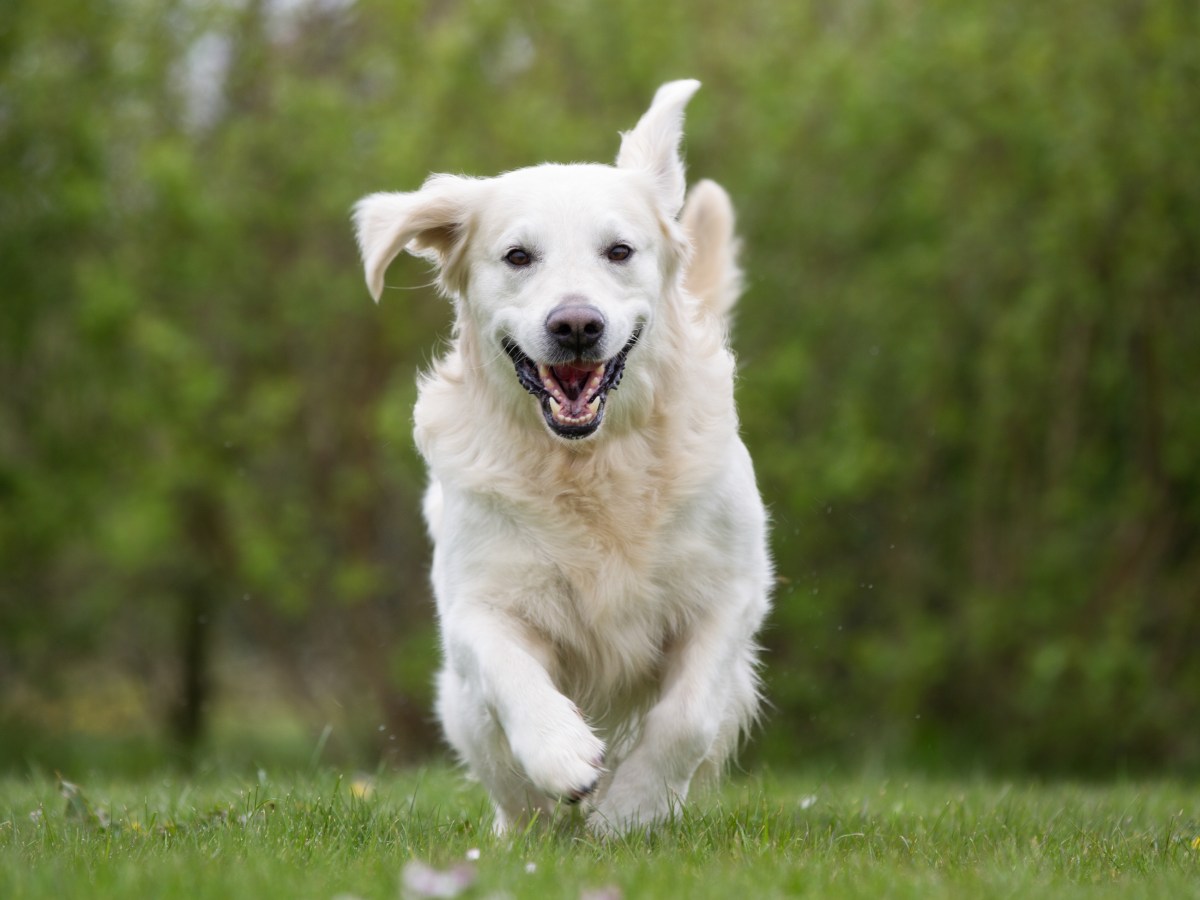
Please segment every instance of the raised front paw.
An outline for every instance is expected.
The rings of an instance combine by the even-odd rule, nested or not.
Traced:
[[[543,709],[536,727],[528,729],[521,735],[509,734],[509,740],[515,756],[533,785],[552,798],[571,804],[579,803],[594,791],[604,771],[605,745],[589,728],[576,708],[568,703],[565,709],[559,710],[559,715],[552,717]]]

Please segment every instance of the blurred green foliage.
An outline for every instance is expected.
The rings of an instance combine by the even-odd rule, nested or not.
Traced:
[[[417,260],[396,263],[381,307],[368,302],[350,233],[348,207],[367,191],[416,188],[430,170],[487,174],[540,161],[609,159],[661,80],[694,75],[706,85],[688,112],[690,171],[726,184],[739,208],[749,286],[737,318],[742,420],[773,515],[780,582],[765,668],[774,710],[757,751],[778,762],[814,755],[900,755],[1043,768],[1194,767],[1200,760],[1200,161],[1200,9],[1192,0],[984,4],[980,2],[572,2],[267,0],[11,0],[0,22],[0,693],[0,719],[20,728],[79,726],[44,713],[115,672],[136,684],[150,716],[193,741],[230,693],[282,692],[320,720],[336,708],[402,757],[429,750],[428,681],[436,659],[419,501],[424,476],[409,436],[414,374],[448,331],[450,315]],[[231,661],[276,673],[265,688]]]

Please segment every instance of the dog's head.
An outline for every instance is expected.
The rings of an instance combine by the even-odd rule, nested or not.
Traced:
[[[492,368],[506,389],[529,391],[537,400],[546,424],[554,435],[567,439],[591,437],[601,426],[609,397],[678,277],[688,246],[677,220],[685,195],[684,167],[679,152],[684,108],[700,83],[687,80],[664,84],[634,129],[623,135],[616,165],[540,165],[485,179],[435,174],[417,192],[372,194],[356,204],[354,216],[369,289],[376,301],[382,293],[385,269],[402,250],[428,258],[438,266],[440,288],[457,302],[461,328],[472,332],[481,349],[479,365]]]

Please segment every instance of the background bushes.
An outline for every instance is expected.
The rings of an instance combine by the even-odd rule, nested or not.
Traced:
[[[776,764],[821,755],[1103,771],[1150,766],[1193,768],[1200,759],[1200,367],[1200,7],[1184,0],[990,4],[957,2],[643,3],[356,2],[228,3],[15,0],[0,26],[0,678],[1,760],[46,760],[135,735],[173,734],[181,748],[255,742],[256,753],[414,759],[436,747],[427,709],[435,652],[419,499],[424,477],[409,436],[414,377],[450,324],[420,262],[398,262],[379,308],[364,291],[347,220],[351,203],[370,190],[415,188],[431,169],[486,174],[539,161],[609,159],[661,80],[695,75],[705,84],[688,112],[689,169],[727,185],[739,207],[749,281],[736,326],[742,420],[773,515],[780,586],[766,645],[772,716],[753,753]]]

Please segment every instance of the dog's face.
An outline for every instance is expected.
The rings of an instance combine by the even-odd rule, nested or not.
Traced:
[[[547,426],[560,438],[583,438],[595,433],[602,423],[608,394],[620,381],[628,356],[651,319],[662,293],[669,246],[647,179],[640,173],[603,166],[546,166],[514,171],[491,181],[476,208],[476,225],[467,247],[466,313],[474,318],[477,331],[489,347],[501,348],[512,362],[517,383],[537,399]]]
[[[504,364],[506,384],[534,395],[551,434],[564,439],[588,438],[601,428],[610,391],[616,388],[642,336],[653,327],[656,309],[678,271],[687,247],[676,221],[684,195],[683,166],[678,154],[683,108],[699,83],[673,82],[663,86],[635,129],[624,136],[616,165],[540,165],[485,180],[436,175],[414,194],[371,194],[354,210],[369,286],[378,300],[385,268],[402,249],[430,258],[439,266],[441,288],[460,301],[460,314],[480,341],[485,365]]]

